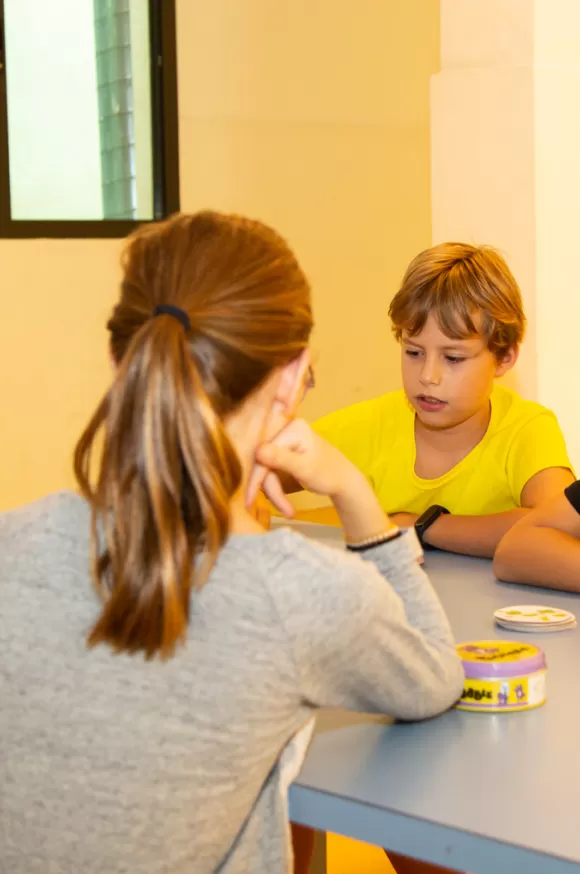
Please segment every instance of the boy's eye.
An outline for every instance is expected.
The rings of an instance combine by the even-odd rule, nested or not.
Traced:
[[[458,356],[446,355],[445,357],[448,362],[452,364],[457,364],[462,362],[466,359]]]
[[[410,357],[413,358],[418,358],[420,354],[421,354],[419,350],[409,349],[405,349],[405,354]]]

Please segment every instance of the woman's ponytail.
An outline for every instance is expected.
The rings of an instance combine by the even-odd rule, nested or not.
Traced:
[[[168,315],[148,320],[135,335],[120,364],[115,381],[78,443],[75,455],[75,472],[84,494],[93,507],[93,574],[104,601],[102,613],[88,638],[91,645],[107,642],[119,651],[144,651],[148,658],[158,653],[166,658],[186,633],[191,589],[204,580],[227,536],[230,500],[241,483],[241,465],[203,387],[183,326]],[[102,446],[98,477],[92,486],[90,473],[91,459],[102,430]],[[196,559],[202,550],[205,558],[196,564]]]
[[[256,221],[203,211],[143,226],[129,240],[123,258],[123,277],[120,299],[108,324],[111,352],[117,368],[114,382],[81,437],[75,451],[75,471],[81,490],[92,507],[92,572],[104,606],[88,639],[91,646],[106,641],[116,650],[168,657],[186,633],[192,589],[202,585],[228,535],[231,500],[242,484],[241,463],[226,432],[227,419],[275,369],[291,362],[306,347],[312,327],[309,286],[287,244],[271,229]]]

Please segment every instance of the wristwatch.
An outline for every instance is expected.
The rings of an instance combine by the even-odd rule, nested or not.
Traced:
[[[432,505],[422,514],[419,517],[415,523],[415,530],[421,545],[425,550],[432,549],[432,547],[424,541],[424,536],[426,532],[440,516],[449,514],[449,511],[441,505]]]

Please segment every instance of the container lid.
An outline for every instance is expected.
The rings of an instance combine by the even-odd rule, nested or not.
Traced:
[[[525,643],[494,640],[486,640],[458,644],[457,651],[462,660],[466,677],[474,679],[481,679],[506,678],[530,674],[546,667],[545,656],[540,648]]]

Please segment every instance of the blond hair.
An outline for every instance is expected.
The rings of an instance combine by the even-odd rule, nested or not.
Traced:
[[[107,641],[115,650],[168,656],[186,634],[191,590],[202,584],[228,534],[230,501],[241,485],[242,466],[226,431],[223,419],[263,382],[273,369],[293,361],[307,345],[312,326],[309,285],[289,247],[273,230],[256,221],[210,212],[181,216],[140,229],[129,239],[123,259],[124,271],[120,299],[108,323],[112,353],[117,365],[116,378],[80,438],[75,453],[75,474],[92,510],[93,578],[103,601],[103,610],[88,639],[91,645]],[[181,321],[166,312],[155,317],[156,308],[180,309]],[[92,465],[92,456],[98,451],[98,465]],[[195,563],[203,551],[203,567]]]
[[[489,246],[474,246],[463,243],[444,243],[425,250],[415,257],[407,269],[400,288],[391,303],[389,312],[395,337],[400,341],[403,331],[415,337],[423,328],[430,314],[434,315],[442,331],[451,338],[463,339],[469,336],[483,335],[490,350],[500,359],[510,348],[519,346],[524,337],[526,322],[520,289],[505,260],[499,252]]]

